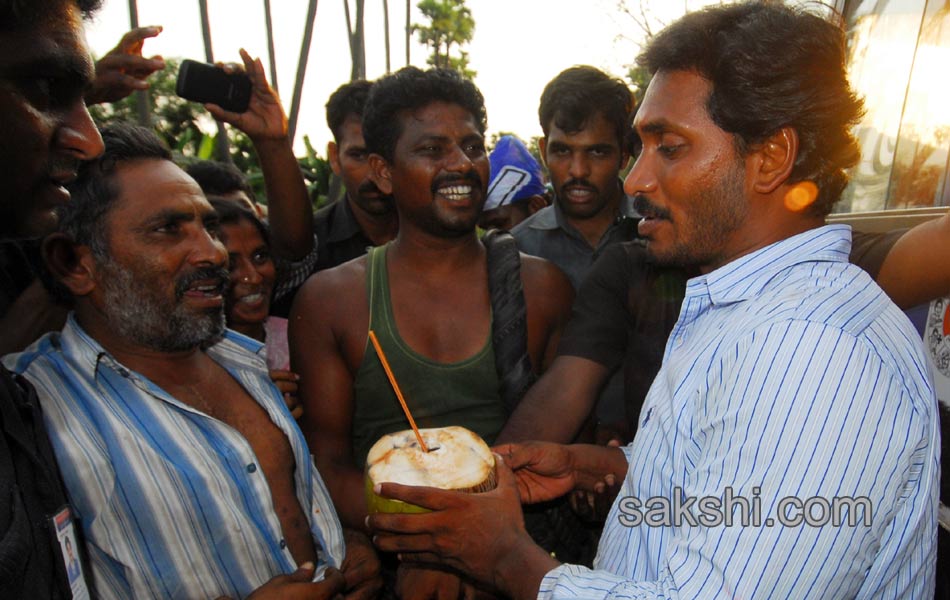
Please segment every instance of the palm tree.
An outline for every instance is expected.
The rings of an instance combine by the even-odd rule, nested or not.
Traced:
[[[264,4],[266,34],[267,38],[270,72],[270,83],[274,90],[278,92],[278,86],[276,66],[275,46],[274,43],[272,16],[270,4],[270,0],[263,0]]]
[[[209,64],[214,62],[207,0],[199,0],[199,5],[203,39],[205,50],[206,60]],[[215,146],[214,155],[217,160],[223,162],[231,162],[229,147],[226,130],[226,125],[220,121],[216,121],[217,129],[217,133],[215,137]]]
[[[292,142],[294,138],[302,93],[302,87],[306,72],[308,59],[313,35],[313,30],[317,7],[317,0],[310,0],[309,3],[304,32],[299,59],[288,121],[289,135]]]
[[[137,118],[141,126],[149,126],[151,119],[151,111],[149,105],[149,100],[148,96],[143,90],[135,92],[137,108]],[[130,27],[133,29],[139,27],[137,4],[136,0],[129,0]]]
[[[383,0],[384,20],[384,26],[386,69],[386,74],[390,73],[391,69],[390,33],[389,26],[389,19],[388,0]]]
[[[352,65],[351,72],[351,81],[366,78],[364,29],[363,25],[364,17],[364,0],[356,0],[356,5],[355,26],[351,21],[351,17],[349,5],[349,0],[343,0],[350,48]]]

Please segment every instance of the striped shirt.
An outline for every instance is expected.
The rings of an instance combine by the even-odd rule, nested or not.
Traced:
[[[5,365],[29,378],[37,389],[50,437],[71,500],[83,529],[95,587],[102,598],[190,598],[243,597],[276,575],[291,572],[297,567],[286,545],[266,480],[250,445],[235,429],[176,400],[146,378],[124,367],[83,331],[71,316],[61,333],[47,334],[23,353],[5,357]],[[342,531],[326,487],[314,467],[306,442],[269,377],[263,358],[257,355],[261,344],[229,331],[225,339],[208,350],[208,354],[234,377],[262,407],[287,437],[295,459],[294,480],[297,497],[309,520],[311,533],[320,557],[319,574],[328,566],[340,567],[344,552]]]
[[[678,321],[667,344],[662,367],[645,401],[636,438],[626,450],[630,465],[618,497],[609,514],[593,570],[564,565],[546,574],[538,598],[932,598],[935,572],[937,505],[940,443],[934,394],[918,333],[864,272],[847,263],[850,241],[849,228],[838,225],[815,229],[776,243],[690,281]],[[679,525],[635,524],[651,510],[708,497],[724,502],[728,494],[749,500],[750,510],[733,503],[733,526],[681,519]],[[780,525],[779,515],[794,520],[811,499],[810,520],[835,512],[821,510],[836,498],[868,499],[838,512],[857,519],[856,525]],[[744,515],[752,518],[756,498],[760,507],[758,524],[739,526]],[[785,497],[796,497],[801,504],[784,504]],[[705,513],[693,504],[693,516]]]

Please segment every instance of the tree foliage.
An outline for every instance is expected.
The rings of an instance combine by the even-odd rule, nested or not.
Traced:
[[[186,164],[197,159],[211,159],[214,146],[215,122],[200,104],[188,101],[176,95],[175,90],[180,59],[166,59],[166,68],[150,76],[150,87],[147,92],[151,113],[151,120],[148,124],[172,150],[177,163]],[[262,201],[266,198],[259,160],[251,141],[244,133],[232,127],[227,127],[230,158],[237,168],[247,175],[258,199]],[[324,201],[328,191],[330,170],[328,162],[319,156],[305,135],[306,154],[298,159],[313,202],[317,205]],[[102,126],[115,121],[138,122],[136,100],[134,95],[114,103],[90,106],[90,112],[98,125]]]
[[[642,102],[645,91],[652,77],[647,69],[635,64],[628,68],[626,75],[631,85],[637,107]]]
[[[472,78],[477,74],[468,68],[469,62],[468,53],[462,49],[464,45],[470,42],[474,36],[475,22],[470,9],[465,4],[465,0],[421,0],[417,6],[422,13],[429,21],[428,25],[414,24],[413,29],[418,35],[419,42],[427,46],[431,52],[427,62],[431,66],[455,69],[467,77]]]

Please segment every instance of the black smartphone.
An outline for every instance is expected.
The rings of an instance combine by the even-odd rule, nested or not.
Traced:
[[[248,76],[244,72],[227,73],[222,69],[213,65],[186,59],[181,62],[176,83],[176,95],[191,101],[216,104],[226,110],[239,113],[245,112],[249,105],[252,89],[252,84]]]

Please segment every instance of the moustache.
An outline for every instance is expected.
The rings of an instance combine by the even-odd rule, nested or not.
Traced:
[[[75,181],[76,176],[79,172],[82,165],[82,162],[75,158],[63,156],[59,156],[51,159],[45,170],[49,177],[58,181],[67,187]]]
[[[373,181],[367,180],[359,185],[357,192],[360,196],[371,195],[382,195],[382,193]]]
[[[454,185],[467,183],[480,190],[484,190],[484,184],[478,172],[474,170],[470,170],[462,174],[449,174],[436,176],[433,180],[431,186],[431,193],[435,195],[438,189],[447,185]]]
[[[219,287],[220,293],[225,293],[228,288],[229,280],[229,273],[227,269],[223,267],[202,267],[179,278],[175,286],[176,299],[180,300],[191,286],[195,283],[201,281],[217,281],[215,285]]]
[[[599,192],[598,188],[587,180],[581,179],[572,178],[566,182],[561,186],[563,190],[570,187],[578,187],[587,188],[592,190],[596,192]]]
[[[633,207],[636,212],[643,217],[648,218],[656,218],[670,220],[671,216],[669,211],[661,208],[655,205],[642,195],[637,195],[633,197]]]

